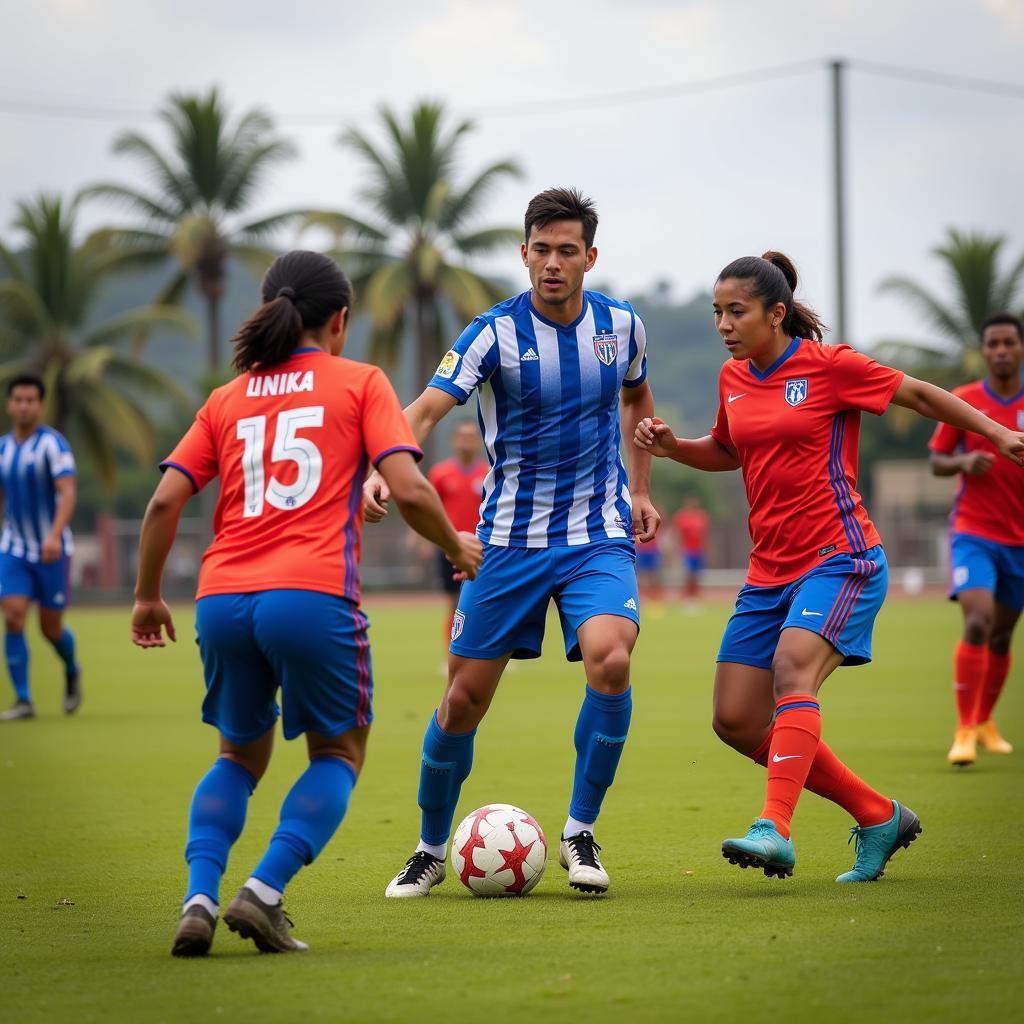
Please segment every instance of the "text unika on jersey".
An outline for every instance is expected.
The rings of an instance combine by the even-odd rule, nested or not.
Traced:
[[[314,371],[307,370],[250,377],[247,384],[246,397],[262,397],[284,395],[305,392],[312,392],[314,388]]]

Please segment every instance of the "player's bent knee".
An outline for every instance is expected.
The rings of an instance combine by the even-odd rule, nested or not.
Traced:
[[[796,694],[814,692],[814,683],[813,672],[803,665],[790,658],[784,656],[777,657],[772,666],[774,696],[776,700]]]
[[[7,633],[21,633],[24,631],[25,619],[25,615],[21,613],[4,613],[4,619],[5,629]]]
[[[964,616],[964,639],[966,643],[978,646],[988,644],[992,630],[992,616],[984,612],[972,612]]]
[[[755,748],[759,744],[750,742],[750,723],[744,718],[717,713],[713,714],[712,727],[719,739],[729,746],[744,753]]]
[[[988,646],[991,652],[999,656],[1004,656],[1010,653],[1012,638],[1012,631],[993,631],[988,640]]]
[[[617,694],[624,692],[629,686],[630,653],[625,646],[617,646],[608,649],[590,663],[588,675],[588,683],[594,689],[602,693]]]
[[[484,716],[487,706],[487,701],[467,687],[461,685],[456,681],[447,690],[438,710],[438,723],[445,732],[466,732],[476,727]]]

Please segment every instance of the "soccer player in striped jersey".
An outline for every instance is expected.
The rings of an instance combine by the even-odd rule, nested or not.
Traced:
[[[947,391],[883,366],[845,345],[822,345],[823,327],[816,315],[793,298],[798,279],[791,261],[778,252],[736,260],[721,271],[714,290],[715,321],[731,357],[720,371],[718,416],[710,435],[697,440],[678,440],[659,419],[644,420],[634,439],[645,450],[706,471],[743,469],[753,543],[748,576],[722,640],[715,681],[714,729],[725,742],[768,769],[765,807],[745,837],[725,840],[722,852],[732,863],[760,868],[768,875],[791,876],[796,860],[789,827],[801,789],[807,788],[846,809],[855,818],[856,863],[836,881],[857,882],[876,880],[897,848],[909,846],[921,829],[912,810],[880,793],[852,773],[823,741],[818,690],[837,667],[870,662],[873,623],[885,597],[888,571],[880,540],[856,490],[860,413],[882,414],[891,402],[989,439],[994,449],[1023,466],[1024,435],[994,421]]]
[[[62,622],[69,595],[70,563],[73,547],[70,523],[76,501],[75,460],[65,437],[42,423],[45,395],[44,381],[34,375],[21,375],[10,379],[7,389],[7,412],[13,429],[0,439],[0,484],[4,497],[5,518],[0,545],[0,598],[5,624],[5,656],[16,699],[12,707],[0,714],[1,722],[35,717],[29,683],[29,653],[23,632],[30,602],[38,602],[41,631],[61,659],[65,674],[64,712],[70,714],[78,709],[82,698],[80,670],[76,659],[75,638]]]
[[[631,437],[637,421],[654,411],[647,376],[644,326],[629,304],[584,288],[584,275],[595,265],[597,215],[592,202],[571,189],[550,189],[528,203],[521,254],[532,287],[475,318],[444,357],[426,390],[405,412],[420,442],[442,417],[477,393],[479,419],[489,464],[477,534],[486,546],[480,577],[463,587],[452,628],[448,685],[425,734],[418,800],[422,813],[419,845],[385,892],[391,897],[424,896],[444,877],[445,852],[462,783],[471,771],[474,738],[509,659],[539,657],[548,605],[553,599],[559,611],[567,659],[583,662],[587,684],[574,735],[576,766],[568,817],[561,837],[560,860],[572,888],[602,894],[610,885],[594,837],[594,825],[626,740],[631,713],[630,656],[640,628],[633,536],[645,541],[656,534],[659,517],[648,495],[649,457],[634,448],[629,480],[620,455],[620,436]],[[364,486],[366,517],[374,521],[386,513],[387,489],[374,477]]]
[[[342,358],[352,289],[337,264],[321,254],[297,250],[278,257],[262,282],[263,304],[235,337],[237,378],[212,392],[191,427],[161,467],[166,471],[147,509],[140,538],[139,569],[132,619],[132,641],[143,648],[164,646],[163,629],[175,640],[170,612],[160,596],[160,580],[182,508],[193,494],[220,476],[213,540],[202,559],[196,605],[196,632],[207,687],[201,717],[220,732],[220,756],[198,784],[191,803],[186,850],[188,889],[171,951],[176,956],[204,956],[210,949],[219,910],[219,888],[231,848],[243,830],[249,797],[270,763],[280,688],[285,739],[305,734],[310,763],[282,804],[280,822],[265,853],[224,914],[226,924],[266,952],[300,952],[308,947],[293,937],[282,905],[284,886],[320,853],[341,823],[364,759],[372,711],[372,675],[366,617],[360,609],[361,485],[370,462],[383,474],[408,525],[445,550],[459,570],[475,576],[483,548],[473,534],[458,534],[447,520],[435,491],[414,465],[419,451],[390,384],[381,369]]]
[[[996,728],[992,715],[1009,672],[1011,639],[1024,604],[1024,481],[1016,469],[998,456],[998,450],[983,436],[944,424],[937,428],[930,442],[932,469],[937,476],[962,476],[950,521],[951,597],[960,603],[964,628],[954,656],[954,688],[959,722],[947,760],[955,766],[965,766],[975,762],[978,742],[987,752],[1009,754],[1013,749]],[[1024,352],[1021,320],[1007,313],[989,316],[982,326],[981,353],[987,368],[986,378],[955,389],[954,394],[1010,430],[1024,430],[1024,393],[1021,376]]]

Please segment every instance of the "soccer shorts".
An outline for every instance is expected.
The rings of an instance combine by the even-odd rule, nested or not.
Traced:
[[[453,624],[450,652],[468,658],[493,659],[508,654],[517,659],[528,659],[540,656],[549,601],[554,600],[560,617],[567,660],[582,660],[576,632],[585,621],[597,615],[613,615],[628,618],[639,627],[639,598],[635,570],[634,544],[627,539],[611,539],[583,545],[542,548],[519,548],[485,545],[484,559],[476,580],[464,582]]]
[[[70,578],[70,558],[66,555],[51,563],[34,562],[4,552],[0,557],[0,596],[23,596],[35,601],[43,608],[49,610],[63,610],[68,604]]]
[[[1015,611],[1024,610],[1024,546],[1007,545],[964,533],[952,533],[950,540],[951,583],[950,598],[954,600],[960,591],[971,589],[984,589],[990,591],[998,603]]]
[[[637,550],[635,554],[636,559],[635,566],[636,572],[641,572],[654,573],[659,571],[661,567],[661,552],[652,550]]]
[[[196,604],[196,630],[207,690],[201,717],[234,743],[249,743],[272,728],[280,712],[275,698],[280,687],[284,737],[290,741],[306,731],[332,737],[372,721],[372,671],[365,614],[353,603],[341,597],[312,591],[284,589],[258,592],[204,596]]]
[[[684,570],[689,575],[697,575],[705,569],[706,565],[706,559],[702,552],[685,552],[682,558]]]
[[[739,593],[735,609],[724,634],[716,661],[744,664],[767,669],[771,667],[781,630],[794,627],[806,629],[822,636],[844,656],[843,665],[858,665],[870,662],[873,625],[887,592],[888,566],[882,546],[877,546],[856,555],[842,554],[834,556],[793,582],[779,587],[744,586]]]
[[[439,576],[444,593],[452,595],[459,594],[461,587],[461,582],[455,580],[453,576],[456,570],[442,550],[437,552],[438,559],[437,561]]]

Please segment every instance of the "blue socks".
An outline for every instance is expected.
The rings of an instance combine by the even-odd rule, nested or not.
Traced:
[[[463,734],[446,733],[438,724],[435,713],[429,722],[424,739],[418,800],[421,811],[421,840],[432,846],[443,846],[448,840],[462,784],[469,775],[473,759],[473,747],[476,730]]]
[[[52,644],[53,648],[61,659],[68,674],[73,676],[79,673],[75,658],[75,639],[73,633],[65,627],[58,641]]]
[[[322,756],[313,760],[291,789],[282,806],[279,825],[272,838],[269,848],[253,872],[253,877],[274,889],[283,892],[287,884],[302,866],[310,864],[326,845],[343,820],[356,779],[355,771],[345,762],[333,756]]]
[[[198,894],[203,894],[218,904],[220,880],[226,868],[230,848],[240,835],[245,822],[248,800],[257,782],[252,775],[240,765],[224,758],[218,758],[197,786],[192,799],[185,856],[189,869],[189,880],[185,902]]]
[[[6,632],[5,637],[5,654],[8,670],[17,700],[26,702],[30,701],[28,679],[29,657],[28,647],[23,633],[16,633]]]
[[[593,823],[597,819],[605,793],[612,784],[629,728],[632,706],[631,688],[618,695],[603,694],[587,686],[584,699],[575,730],[574,738],[577,755],[572,796],[569,813],[570,817],[581,822]]]

